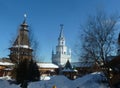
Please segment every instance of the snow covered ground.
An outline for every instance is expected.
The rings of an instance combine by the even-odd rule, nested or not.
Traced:
[[[101,79],[102,81],[103,79],[100,73],[94,73],[87,75],[83,77],[79,78],[75,80],[70,80],[64,76],[60,75],[62,76],[55,76],[53,77],[49,80],[44,80],[36,82],[33,82],[29,83],[28,88],[52,88],[54,85],[58,88],[107,88],[105,85],[105,84],[100,83]],[[19,85],[11,84],[9,83],[7,79],[9,79],[9,77],[4,77],[0,78],[0,88],[20,88]]]

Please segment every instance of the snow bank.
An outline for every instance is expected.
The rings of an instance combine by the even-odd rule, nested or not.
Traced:
[[[108,88],[105,86],[106,85],[99,82],[103,80],[104,80],[103,75],[103,74],[99,72],[96,72],[85,76],[81,78],[79,78],[75,80],[74,79],[74,84],[76,84],[76,87],[74,88]]]
[[[108,88],[104,85],[106,84],[101,84],[100,82],[102,79],[101,73],[92,73],[94,74],[90,74],[83,77],[79,78],[75,80],[70,80],[64,76],[55,76],[53,77],[49,80],[44,80],[36,82],[33,82],[29,83],[28,88],[52,88],[54,85],[58,88]],[[19,85],[11,84],[4,78],[0,78],[0,88],[20,88]]]
[[[70,80],[68,79],[64,76],[56,76],[50,79],[51,80],[37,82],[33,83],[31,83],[29,84],[29,88],[35,88],[33,87],[38,88],[52,88],[55,84],[57,88],[108,88],[105,86],[106,85],[99,82],[104,79],[103,78],[103,77],[101,73],[96,73],[98,72],[91,74],[90,74],[83,77],[79,78],[75,80]]]
[[[49,76],[42,76],[41,75],[40,80],[50,80],[52,78]]]
[[[52,88],[55,84],[57,87],[58,88],[73,88],[71,84],[72,84],[72,81],[68,79],[64,76],[54,76],[56,77],[52,77],[50,80],[37,82],[31,83],[29,84],[29,88],[35,88],[33,87],[38,88]]]
[[[9,80],[11,80],[11,77],[9,76],[2,76],[4,77],[0,77],[0,79]]]
[[[11,84],[6,80],[0,79],[0,88],[20,88],[19,85]]]

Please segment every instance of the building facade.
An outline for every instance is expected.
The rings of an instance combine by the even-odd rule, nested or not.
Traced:
[[[71,50],[68,51],[67,47],[65,43],[65,41],[66,43],[65,38],[63,34],[63,26],[61,23],[60,28],[60,33],[58,39],[58,45],[56,46],[56,50],[55,54],[53,50],[52,53],[52,63],[53,63],[59,66],[65,65],[68,60],[71,61]]]

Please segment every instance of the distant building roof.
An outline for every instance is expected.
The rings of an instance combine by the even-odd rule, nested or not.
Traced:
[[[60,68],[58,66],[52,63],[37,63],[37,65],[41,68]]]
[[[64,72],[77,72],[77,70],[73,69],[66,68],[68,69],[65,68],[61,71]]]
[[[94,62],[75,62],[71,63],[73,67],[89,67],[93,66]]]
[[[69,63],[69,59],[66,63],[64,68],[67,69],[72,69],[72,66],[70,62]]]
[[[13,63],[9,62],[0,62],[0,65],[5,66],[10,66],[15,65]]]
[[[61,71],[64,72],[76,72],[78,71],[73,68],[72,67],[71,63],[68,61],[70,60],[68,60],[65,65],[63,70]]]

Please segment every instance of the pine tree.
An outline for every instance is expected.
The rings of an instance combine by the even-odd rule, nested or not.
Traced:
[[[23,60],[18,63],[20,64],[16,64],[16,65],[13,70],[12,75],[13,79],[14,77],[17,83],[18,84],[22,84],[27,81],[27,82],[34,81],[38,81],[40,77],[40,74],[39,69],[35,61],[34,60],[30,60],[30,61],[26,59]]]

